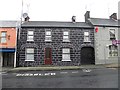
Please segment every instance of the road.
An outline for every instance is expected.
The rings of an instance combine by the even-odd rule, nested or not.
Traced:
[[[15,73],[2,73],[2,82],[3,88],[118,88],[118,69],[106,68],[101,68],[99,69],[91,69],[85,70],[87,69],[79,70],[70,70],[52,71],[31,71],[23,72],[23,71]]]

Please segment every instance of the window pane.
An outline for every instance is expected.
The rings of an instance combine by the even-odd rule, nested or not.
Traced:
[[[8,32],[1,32],[1,37],[6,37],[6,33]]]
[[[111,46],[109,46],[109,50],[111,50]]]
[[[51,36],[47,36],[46,35],[45,40],[51,40]]]
[[[33,36],[28,36],[28,39],[26,40],[29,40],[33,41]]]
[[[51,35],[51,31],[46,31],[46,35]]]
[[[28,50],[27,48],[27,53],[34,53],[34,49],[33,48],[29,48]]]
[[[84,41],[89,41],[89,37],[84,37]]]
[[[110,32],[110,38],[112,39],[113,38],[114,40],[115,36],[115,31],[116,30],[112,29],[108,32]]]
[[[63,53],[70,53],[70,49],[68,48],[64,48],[63,51]]]
[[[109,52],[109,56],[112,56],[112,52],[110,50]]]
[[[69,40],[69,36],[63,36],[64,41],[65,40]]]
[[[64,35],[69,35],[69,32],[68,31],[64,31],[63,34]]]
[[[34,60],[34,54],[27,54],[26,56],[26,60]]]
[[[28,35],[33,35],[33,31],[28,31]]]
[[[111,45],[109,47],[109,55],[112,56],[118,56],[118,50],[117,46]]]
[[[62,56],[62,60],[70,60],[70,54],[63,54]]]
[[[84,32],[84,36],[89,36],[89,32]]]
[[[7,42],[6,38],[1,38],[1,43],[6,43]]]
[[[115,30],[114,29],[110,29],[110,33],[115,34]]]

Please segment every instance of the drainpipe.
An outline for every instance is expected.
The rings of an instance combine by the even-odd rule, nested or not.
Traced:
[[[106,50],[105,49],[106,47],[104,45],[104,56],[105,62],[104,62],[106,65]]]
[[[15,47],[14,59],[14,69],[16,66],[16,49]]]
[[[15,48],[14,59],[14,69],[16,66],[16,53],[17,47],[16,49],[17,45],[17,26],[16,29],[16,39]]]
[[[2,51],[0,54],[0,63],[1,69],[3,65],[2,66],[3,60]]]
[[[18,32],[19,24],[18,26],[19,22],[16,22],[16,40],[15,47],[14,60],[14,69],[16,66],[16,57],[17,53],[16,55],[17,51],[17,42],[18,44],[17,40],[18,36],[17,37]]]

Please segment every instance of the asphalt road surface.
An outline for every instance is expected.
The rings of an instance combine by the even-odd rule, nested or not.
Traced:
[[[74,70],[70,70],[52,71],[32,71],[22,72],[12,73],[8,73],[4,72],[0,74],[2,74],[2,88],[118,88],[118,69],[106,68],[102,68],[98,69],[92,69]]]

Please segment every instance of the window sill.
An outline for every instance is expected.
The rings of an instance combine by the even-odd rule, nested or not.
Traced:
[[[3,45],[7,45],[7,43],[0,43]]]
[[[116,40],[116,38],[110,38],[110,40]]]
[[[26,40],[29,42],[34,42],[34,40]]]
[[[70,60],[61,60],[64,61],[72,61]]]
[[[24,60],[27,61],[35,61],[33,60]]]
[[[108,58],[118,58],[120,56],[108,56]]]
[[[86,43],[88,42],[89,43],[92,41],[82,41]]]
[[[52,40],[45,40],[45,42],[52,42]]]
[[[71,42],[68,40],[64,41],[62,42]]]

